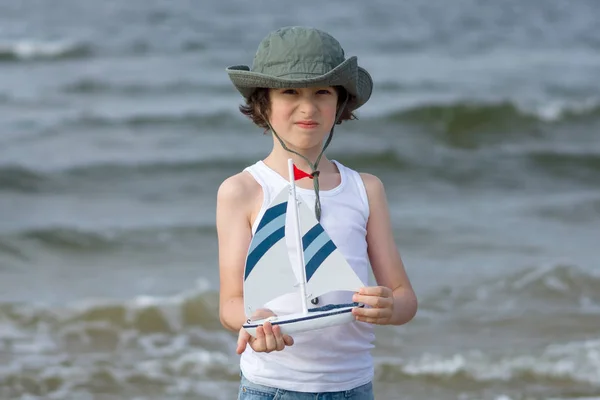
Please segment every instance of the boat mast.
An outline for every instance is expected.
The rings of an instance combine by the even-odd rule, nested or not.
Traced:
[[[302,310],[304,315],[308,314],[308,306],[306,290],[306,276],[304,256],[302,241],[302,233],[300,225],[299,217],[298,200],[296,194],[296,189],[294,169],[294,164],[291,158],[288,161],[288,168],[289,180],[291,188],[293,201],[292,200],[293,212],[293,216],[295,223],[295,227],[296,251],[301,273],[300,290]]]

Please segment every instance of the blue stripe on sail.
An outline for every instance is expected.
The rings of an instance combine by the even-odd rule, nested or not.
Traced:
[[[267,237],[255,247],[253,251],[248,255],[246,262],[245,273],[244,280],[246,280],[252,270],[268,250],[280,240],[284,237],[285,233],[285,226],[282,226]]]
[[[281,215],[286,213],[287,207],[287,200],[266,210],[257,228],[256,232],[260,231],[261,229],[274,219]]]
[[[325,231],[321,230],[321,234],[314,239],[306,248],[305,246],[304,255],[304,260],[311,260],[313,257],[330,239]]]
[[[313,240],[321,234],[324,230],[322,226],[318,223],[315,225],[303,236],[302,241],[303,245],[303,249],[306,250],[308,246],[312,243]]]
[[[322,246],[310,260],[306,265],[306,277],[307,283],[312,276],[323,262],[336,248],[335,244],[330,240]]]
[[[250,253],[261,243],[269,236],[278,229],[285,225],[286,214],[285,213],[273,219],[263,227],[257,231],[252,240],[250,248],[247,252]]]

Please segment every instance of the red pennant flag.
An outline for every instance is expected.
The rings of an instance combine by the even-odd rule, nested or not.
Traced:
[[[313,177],[312,175],[301,170],[297,168],[295,164],[294,164],[293,168],[295,181],[296,180],[299,180],[304,178],[307,177],[311,179],[313,179]]]

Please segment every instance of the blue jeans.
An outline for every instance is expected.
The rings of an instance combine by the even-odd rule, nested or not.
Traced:
[[[248,380],[242,374],[238,398],[238,400],[350,400],[374,400],[373,388],[371,382],[353,389],[344,391],[334,392],[314,393],[290,391],[261,385],[253,383]]]

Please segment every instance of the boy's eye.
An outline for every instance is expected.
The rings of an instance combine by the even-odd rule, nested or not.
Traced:
[[[321,90],[320,90],[316,93],[321,94],[331,94],[331,91],[327,89],[323,89]]]
[[[292,89],[286,89],[288,90],[284,90],[283,93],[284,94],[295,94],[296,92],[296,90]]]

